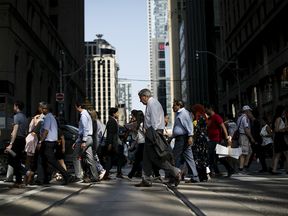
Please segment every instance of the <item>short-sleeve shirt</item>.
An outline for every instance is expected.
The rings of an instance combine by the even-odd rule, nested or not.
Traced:
[[[248,118],[246,114],[242,114],[240,117],[240,119],[239,117],[237,121],[237,125],[239,128],[239,133],[241,134],[245,134],[245,130],[244,130],[247,126],[250,132],[251,131],[250,128],[249,118]]]
[[[222,129],[219,125],[224,122],[223,121],[222,119],[219,115],[215,114],[208,118],[208,132],[210,141],[221,141],[222,139]]]
[[[24,137],[26,136],[27,123],[27,119],[25,115],[21,112],[23,111],[18,111],[14,116],[14,117],[13,121],[15,125],[18,125],[17,136]]]
[[[229,123],[228,124],[228,135],[232,137],[233,137],[236,130],[237,130],[237,126],[235,122],[231,122]]]
[[[57,123],[52,113],[50,113],[46,115],[42,126],[41,125],[40,136],[41,138],[44,130],[44,129],[49,131],[45,139],[45,141],[53,142],[58,140],[58,128]]]

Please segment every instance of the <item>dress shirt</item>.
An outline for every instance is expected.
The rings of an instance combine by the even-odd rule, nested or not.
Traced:
[[[188,134],[188,136],[193,136],[193,129],[194,129],[192,117],[190,113],[184,108],[181,108],[181,109],[177,111],[175,120],[174,124],[172,137],[174,138],[178,136]]]
[[[159,101],[151,97],[150,97],[147,103],[146,108],[144,120],[144,127],[146,130],[151,126],[156,130],[160,129],[164,130],[165,126],[164,119],[164,112],[162,106]]]
[[[48,133],[45,139],[45,141],[56,142],[58,139],[58,126],[56,120],[52,114],[53,113],[48,113],[45,117],[45,118],[40,130],[40,136],[41,138],[44,130],[44,129],[48,131]]]
[[[86,142],[89,135],[91,136],[93,133],[93,127],[92,120],[87,110],[85,110],[80,113],[81,118],[80,116],[79,129],[79,136],[76,142],[79,142],[81,134],[83,136],[82,139],[83,142]]]

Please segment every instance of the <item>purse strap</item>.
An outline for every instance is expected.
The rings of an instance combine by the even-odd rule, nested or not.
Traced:
[[[99,145],[103,142],[104,136],[107,129],[107,124],[106,126],[103,134]]]

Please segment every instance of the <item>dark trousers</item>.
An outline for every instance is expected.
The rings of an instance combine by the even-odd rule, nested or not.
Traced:
[[[44,141],[42,144],[38,158],[37,170],[38,174],[38,181],[42,183],[44,183],[44,180],[46,176],[45,172],[47,169],[47,163],[48,163],[60,172],[66,180],[68,178],[70,174],[64,169],[56,159],[55,157],[54,150],[56,146],[56,141],[54,142]]]
[[[22,158],[22,153],[25,147],[26,141],[25,143],[25,139],[20,138],[16,138],[11,149],[16,153],[16,157],[11,156],[11,154],[8,155],[8,164],[14,168],[14,173],[16,176],[16,183],[18,184],[22,184],[22,175],[25,175],[27,171],[21,164]]]
[[[108,176],[109,174],[109,172],[113,165],[113,162],[116,161],[117,165],[117,174],[123,173],[122,172],[122,168],[125,157],[123,153],[124,148],[123,147],[122,145],[118,145],[117,147],[111,147],[113,148],[109,151],[107,151],[106,149],[104,158],[105,164],[105,169],[106,171],[105,176]]]
[[[128,175],[129,178],[132,178],[138,170],[139,168],[139,166],[143,159],[144,147],[145,144],[143,143],[139,143],[138,146],[137,152],[135,154],[135,159],[133,163],[133,166],[129,174]],[[159,171],[160,170],[157,166],[153,164],[152,167],[153,171],[155,176],[160,176]]]
[[[262,146],[260,148],[259,155],[259,159],[263,170],[268,170],[267,167],[265,158],[265,154],[268,153],[269,157],[272,158],[273,156],[273,154],[272,143],[264,146]]]
[[[216,145],[221,143],[218,141],[212,141],[208,142],[208,159],[211,172],[211,174],[214,168],[215,173],[219,173],[220,172],[217,165],[217,162],[219,162],[223,165],[224,165],[227,171],[230,172],[234,170],[228,162],[223,158],[219,158],[217,154],[216,153]]]
[[[251,144],[252,152],[251,156],[248,163],[248,167],[250,167],[251,163],[253,162],[254,156],[256,153],[256,157],[260,159],[260,154],[259,156],[261,149],[260,151],[261,145],[259,144]]]
[[[192,149],[188,144],[188,134],[184,134],[186,135],[182,135],[175,137],[175,144],[173,149],[173,153],[175,165],[177,168],[180,160],[180,156],[182,156],[186,162],[189,168],[188,170],[191,177],[192,178],[197,181],[199,181],[198,174],[193,156]]]

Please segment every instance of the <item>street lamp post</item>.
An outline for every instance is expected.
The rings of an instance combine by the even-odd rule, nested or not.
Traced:
[[[232,63],[236,65],[236,76],[238,88],[238,100],[239,106],[241,109],[241,94],[240,85],[239,74],[238,61],[237,57],[235,61],[229,61],[222,59],[213,53],[208,51],[202,51],[196,50],[196,59],[199,59],[199,53],[207,53],[212,55],[224,63],[226,67],[228,67],[226,63]],[[229,107],[228,100],[228,91],[227,94],[227,108]],[[228,82],[226,85],[226,89],[228,89]],[[227,109],[227,112],[229,112],[229,109]],[[234,72],[233,75],[235,76]]]
[[[64,121],[66,121],[68,116],[67,107],[67,87],[70,82],[75,74],[77,74],[84,66],[92,61],[93,60],[89,60],[80,67],[80,68],[73,72],[69,74],[66,74],[65,65],[65,57],[66,59],[65,53],[62,49],[61,52],[62,56],[63,54],[63,58],[62,62],[60,59],[60,69],[61,67],[60,74],[60,91],[62,94],[62,87],[63,89],[62,82],[63,78],[64,80],[64,104],[65,109],[64,114]],[[66,81],[66,78],[67,76],[71,76],[67,83]],[[76,101],[78,96],[77,88],[76,91]]]

